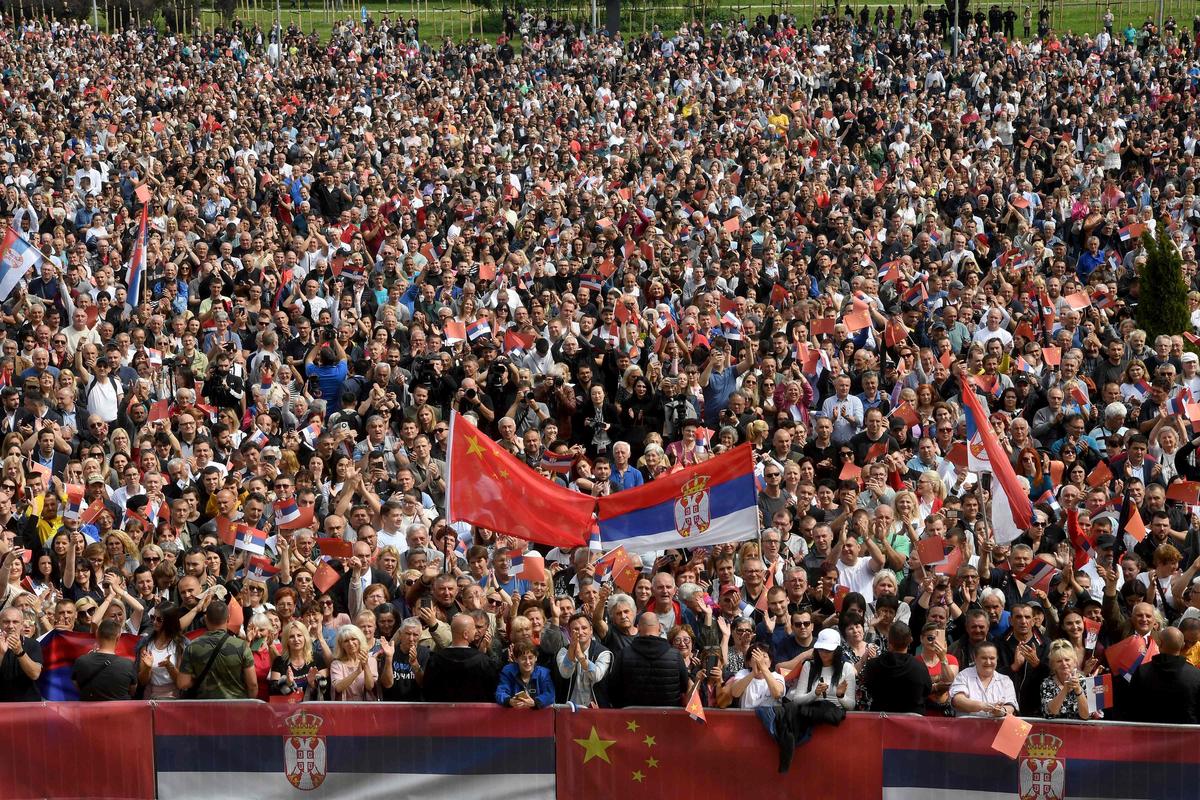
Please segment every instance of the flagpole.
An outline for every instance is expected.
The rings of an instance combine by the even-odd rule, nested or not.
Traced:
[[[452,408],[450,416],[446,461],[446,521],[449,526],[457,521],[451,506],[453,495],[451,488],[453,483],[455,429],[458,416],[458,411]]]

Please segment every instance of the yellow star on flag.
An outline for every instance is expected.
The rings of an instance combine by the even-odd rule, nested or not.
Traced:
[[[594,758],[599,758],[607,763],[612,764],[607,753],[607,749],[617,742],[614,740],[604,740],[599,738],[595,726],[592,725],[589,737],[585,739],[573,739],[574,742],[584,748],[584,765]]]
[[[656,768],[660,762],[656,758],[650,757],[652,758],[647,759],[646,764],[648,768]]]
[[[509,476],[509,472],[504,469],[499,469],[498,475],[500,479],[507,479]]]
[[[643,773],[639,770],[632,773],[632,779],[636,782],[642,783],[645,777]]]
[[[485,455],[483,447],[480,444],[477,436],[467,435],[468,447],[467,455],[478,455],[482,460]]]
[[[639,724],[635,721],[632,720],[627,722],[627,731],[631,732],[635,732],[640,728]]]
[[[647,735],[643,740],[644,744],[648,747],[653,747],[656,743],[655,737]]]

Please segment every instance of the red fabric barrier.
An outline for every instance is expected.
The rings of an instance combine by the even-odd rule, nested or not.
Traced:
[[[151,798],[155,796],[152,714],[150,703],[60,703],[0,704],[0,799],[40,797],[67,798]]]
[[[790,800],[837,797],[878,797],[882,779],[881,717],[851,715],[837,729],[819,725],[812,738],[798,749],[789,774],[778,773],[778,747],[752,712],[708,712],[706,725],[693,720],[682,710],[633,711],[611,710],[587,710],[574,713],[561,709],[556,717],[557,795],[560,800],[577,800],[582,797],[625,797],[631,792],[645,792],[648,797],[786,797]],[[847,786],[850,781],[864,791]]]

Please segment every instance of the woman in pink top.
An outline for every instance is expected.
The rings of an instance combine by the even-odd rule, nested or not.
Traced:
[[[353,701],[376,700],[375,687],[378,676],[376,659],[370,656],[365,637],[361,629],[353,625],[345,625],[338,630],[330,673],[330,682],[332,687],[334,700],[343,701]],[[388,654],[386,660],[390,663],[391,658]]]

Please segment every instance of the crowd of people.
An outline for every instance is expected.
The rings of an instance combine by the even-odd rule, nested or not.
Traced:
[[[28,21],[1,31],[0,218],[42,255],[0,305],[0,701],[39,700],[40,639],[58,630],[95,635],[96,650],[73,667],[81,698],[229,698],[495,702],[509,707],[679,705],[694,694],[707,707],[815,706],[968,715],[1200,721],[1200,526],[1196,432],[1181,411],[1200,390],[1193,336],[1199,324],[1196,39],[1176,29],[1012,39],[973,19],[953,57],[934,19],[849,14],[802,24],[780,17],[615,39],[527,24],[521,41],[429,43],[414,23],[339,24],[330,38],[235,28],[189,38]],[[445,518],[449,418],[457,411],[547,479],[594,497],[632,489],[748,442],[754,454],[761,527],[741,542],[637,554],[640,572],[621,586],[596,573],[597,550],[549,548]],[[1014,543],[994,540],[990,481],[967,468],[961,377],[976,391],[1035,508],[1031,525]],[[1164,234],[1181,257],[1193,329],[1150,339],[1137,323],[1143,231]],[[1111,671],[1117,704],[1093,708],[1082,684]],[[544,553],[548,575],[531,581],[512,565],[532,548]],[[1146,652],[1132,670],[1108,659],[1133,636]],[[123,634],[139,637],[132,660],[119,655]],[[231,530],[269,535],[248,548]],[[1126,530],[1132,508],[1147,530]]]

